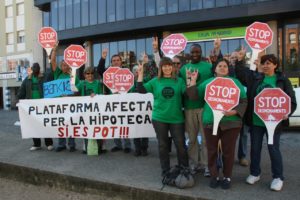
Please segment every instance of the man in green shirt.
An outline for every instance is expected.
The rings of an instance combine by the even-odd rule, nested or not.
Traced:
[[[201,115],[202,109],[200,109],[200,102],[198,101],[189,100],[186,96],[184,100],[185,120],[185,129],[188,134],[189,140],[188,151],[190,166],[194,173],[201,168],[205,168],[204,176],[210,176],[207,166],[207,151],[206,142],[202,127],[200,127],[202,123],[201,120]],[[193,44],[190,49],[191,58],[191,62],[184,65],[180,70],[179,74],[186,82],[187,86],[189,86],[191,78],[190,73],[194,73],[192,72],[198,71],[198,75],[196,84],[197,86],[204,81],[213,76],[211,69],[212,65],[209,63],[201,60],[202,56],[202,51],[201,46],[197,44]],[[201,133],[202,144],[201,149],[201,155],[199,155],[199,146],[197,137],[199,132]]]

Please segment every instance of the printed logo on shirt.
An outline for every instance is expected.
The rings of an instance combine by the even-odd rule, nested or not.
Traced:
[[[174,89],[171,87],[165,87],[164,89],[163,87],[162,94],[164,97],[164,98],[169,99],[173,97],[175,92],[174,93]]]

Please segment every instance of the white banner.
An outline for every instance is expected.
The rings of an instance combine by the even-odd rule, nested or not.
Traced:
[[[156,137],[151,121],[153,102],[153,94],[146,94],[130,93],[128,94],[100,95],[93,97],[88,96],[82,97],[66,97],[49,99],[27,100],[20,100],[18,106],[21,125],[22,138],[85,138],[96,139],[125,138]]]

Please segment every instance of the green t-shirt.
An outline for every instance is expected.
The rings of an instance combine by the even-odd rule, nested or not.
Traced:
[[[184,117],[182,109],[182,96],[186,89],[185,82],[180,77],[175,80],[170,78],[154,78],[147,83],[143,85],[147,91],[147,92],[152,93],[154,97],[154,106],[152,114],[152,120],[156,120],[161,122],[174,124],[177,123],[184,123]]]
[[[198,86],[206,80],[212,77],[213,77],[212,71],[212,66],[210,63],[201,61],[201,62],[193,64],[191,63],[189,63],[185,65],[181,68],[179,73],[180,77],[182,77],[183,80],[186,81],[186,71],[187,69],[192,72],[196,70],[198,70],[198,76],[196,84],[196,86]],[[184,105],[185,109],[193,109],[200,108],[200,102],[198,101],[189,100],[188,97],[185,97],[184,100]]]
[[[40,99],[41,97],[40,93],[39,92],[39,82],[37,77],[33,76],[32,75],[31,81],[32,79],[32,99]]]
[[[94,80],[93,82],[89,82],[85,80],[81,81],[76,85],[76,86],[79,91],[82,97],[83,96],[88,96],[92,94],[92,93],[97,94],[103,94],[103,84],[98,80]]]
[[[265,88],[274,88],[276,87],[276,83],[277,79],[275,74],[271,76],[265,76],[263,81],[258,87],[256,91],[256,94],[258,94]],[[263,121],[253,112],[253,120],[252,118],[253,125],[264,127],[265,127],[265,125]]]
[[[209,105],[208,105],[204,99],[206,87],[207,83],[208,84],[213,80],[216,78],[214,77],[205,81],[197,87],[199,96],[199,102],[201,106],[202,108],[203,106],[203,113],[202,117],[203,123],[204,125],[213,124],[213,114],[212,110]],[[239,88],[240,90],[240,99],[246,99],[247,97],[244,87],[239,81],[240,80],[230,77],[225,77],[232,79]],[[234,116],[224,116],[219,123],[229,121],[234,121],[241,120],[240,116],[236,115],[232,115]]]

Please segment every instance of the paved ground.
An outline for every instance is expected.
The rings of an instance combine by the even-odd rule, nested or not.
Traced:
[[[160,169],[157,148],[157,144],[155,139],[151,139],[149,148],[150,152],[149,156],[136,158],[131,154],[125,154],[122,152],[105,154],[98,157],[89,157],[83,154],[79,151],[72,153],[65,151],[60,153],[52,152],[48,152],[44,147],[41,151],[29,152],[29,149],[32,144],[32,140],[22,140],[19,126],[13,126],[14,122],[18,120],[18,115],[16,111],[0,111],[0,176],[5,177],[13,177],[38,184],[47,184],[54,188],[68,189],[88,193],[104,193],[115,196],[117,198],[121,196],[125,199],[166,199],[170,197],[178,199],[256,199],[296,199],[300,194],[300,176],[299,172],[300,162],[300,133],[295,132],[287,133],[282,136],[281,145],[284,161],[284,169],[286,179],[284,183],[284,188],[282,192],[273,192],[269,190],[269,184],[271,180],[270,164],[265,141],[262,158],[262,179],[258,184],[251,186],[244,183],[245,178],[249,174],[248,169],[235,164],[233,174],[233,185],[232,189],[225,191],[221,189],[211,189],[208,187],[209,179],[205,178],[199,174],[196,175],[196,185],[192,188],[182,190],[166,186],[161,192]],[[176,157],[174,150],[171,155],[172,160],[175,161]],[[106,148],[110,149],[113,144],[109,141]],[[83,142],[77,139],[77,145]]]
[[[39,186],[21,182],[9,179],[0,178],[0,188],[1,200],[20,200],[18,199],[27,200],[54,200],[52,199],[59,200],[122,200],[119,198],[110,197],[88,194],[83,194],[75,192],[63,190],[55,188],[51,188],[47,186]]]

